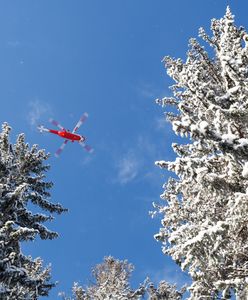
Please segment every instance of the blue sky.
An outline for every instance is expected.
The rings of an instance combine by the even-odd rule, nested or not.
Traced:
[[[246,1],[209,1],[117,0],[33,1],[29,0],[17,1],[0,1],[0,99],[1,103],[0,122],[7,121],[13,127],[12,139],[14,143],[17,134],[23,131],[29,144],[37,144],[52,154],[49,163],[52,167],[47,176],[55,183],[52,192],[52,201],[61,203],[70,211],[54,220],[48,227],[59,232],[60,237],[52,241],[37,241],[24,245],[24,251],[34,257],[41,256],[46,264],[51,263],[53,280],[60,283],[51,293],[49,299],[56,299],[59,291],[69,292],[74,281],[88,283],[91,267],[101,262],[104,256],[111,255],[120,259],[127,259],[136,266],[131,282],[135,287],[148,276],[156,282],[163,279],[181,284],[189,279],[161,252],[161,245],[154,240],[153,235],[159,231],[160,219],[150,219],[148,213],[152,208],[152,201],[158,201],[168,174],[154,166],[154,160],[170,160],[174,157],[170,144],[178,140],[163,118],[163,109],[155,104],[154,99],[171,94],[168,87],[172,84],[160,60],[166,55],[185,58],[189,38],[197,36],[198,28],[202,26],[208,30],[210,25],[210,19],[223,17],[228,3],[236,17],[236,24],[248,27],[247,14],[248,5]],[[37,133],[36,125],[41,123],[47,126],[50,117],[60,121],[67,128],[72,129],[84,111],[89,112],[89,119],[78,131],[88,137],[88,143],[96,149],[93,155],[86,154],[77,144],[68,144],[60,158],[56,159],[53,155],[62,142],[59,137]]]

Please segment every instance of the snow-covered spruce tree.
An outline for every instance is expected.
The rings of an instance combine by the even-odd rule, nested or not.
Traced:
[[[132,290],[129,283],[129,279],[131,274],[133,270],[133,265],[127,262],[127,260],[122,261],[114,258],[110,256],[105,257],[103,263],[97,265],[92,269],[92,273],[94,281],[91,285],[85,288],[85,289],[77,283],[75,283],[72,289],[74,298],[68,298],[64,296],[64,299],[68,300],[72,299],[77,300],[108,300],[112,299],[119,300],[134,300],[141,299],[145,292],[145,285],[141,285],[137,290]]]
[[[175,285],[171,285],[164,281],[159,282],[157,289],[154,284],[148,278],[142,283],[138,289],[132,290],[129,283],[129,279],[134,268],[127,260],[122,261],[109,256],[104,258],[104,262],[93,268],[92,272],[94,283],[89,286],[84,288],[77,283],[74,283],[72,290],[73,294],[73,298],[68,298],[62,293],[61,295],[64,300],[104,300],[113,299],[117,300],[140,299],[144,298],[150,300],[181,300],[185,291],[185,287],[178,291]]]
[[[182,269],[188,271],[192,278],[191,293],[190,299],[230,299],[230,293],[235,293],[238,299],[248,299],[247,289],[248,271],[248,35],[243,28],[237,28],[234,23],[234,18],[228,7],[225,16],[219,20],[213,19],[211,25],[211,37],[201,28],[198,35],[213,48],[215,54],[210,56],[202,46],[195,39],[191,39],[186,61],[165,56],[164,60],[168,75],[174,79],[175,84],[172,88],[174,96],[156,101],[163,106],[172,104],[179,112],[175,114],[169,112],[167,116],[173,127],[174,131],[182,136],[190,136],[191,140],[188,144],[173,144],[174,149],[178,156],[174,162],[158,161],[156,164],[175,173],[178,177],[169,179],[164,186],[165,190],[161,197],[166,204],[157,205],[157,211],[163,215],[162,226],[159,233],[154,237],[163,242],[163,252],[169,255],[180,265]]]
[[[147,290],[148,294],[148,300],[179,300],[183,299],[183,295],[185,292],[186,288],[184,286],[179,292],[176,288],[176,285],[171,285],[164,281],[160,281],[162,282],[159,282],[158,287],[156,288],[153,283],[149,283],[149,284],[146,290]]]
[[[36,145],[29,147],[24,140],[24,135],[20,134],[17,139],[16,144],[12,145],[9,140],[10,128],[8,124],[4,122],[0,136],[0,299],[38,299],[38,297],[47,295],[54,284],[50,282],[50,272],[49,268],[43,268],[41,259],[33,259],[23,254],[21,250],[21,242],[31,240],[38,236],[42,239],[52,239],[57,237],[57,233],[48,230],[42,223],[52,219],[51,215],[45,215],[41,213],[32,213],[27,207],[30,202],[39,208],[39,211],[44,210],[50,213],[61,213],[66,210],[59,204],[52,204],[49,200],[50,195],[48,191],[51,187],[53,183],[44,181],[45,173],[49,168],[44,162],[49,156],[42,150],[38,150]]]

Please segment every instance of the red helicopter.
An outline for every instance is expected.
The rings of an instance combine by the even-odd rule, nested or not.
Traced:
[[[49,132],[57,135],[65,139],[65,140],[59,149],[55,152],[55,156],[57,157],[60,155],[68,141],[72,142],[77,141],[84,149],[90,153],[94,152],[93,148],[88,145],[85,144],[86,137],[75,133],[79,128],[86,120],[88,117],[88,113],[84,113],[74,128],[72,132],[66,129],[56,121],[52,119],[49,119],[50,123],[51,123],[59,128],[61,130],[48,129],[46,128],[42,125],[38,126],[38,130],[41,132]]]

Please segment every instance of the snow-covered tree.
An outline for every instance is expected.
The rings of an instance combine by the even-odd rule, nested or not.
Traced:
[[[131,274],[133,270],[133,265],[126,260],[122,261],[114,258],[110,256],[105,257],[103,263],[96,265],[92,270],[92,274],[94,281],[93,283],[84,289],[84,288],[77,283],[75,283],[72,289],[74,298],[72,299],[78,300],[107,300],[111,299],[120,300],[132,300],[141,299],[145,292],[145,288],[143,284],[137,290],[132,290],[129,283],[129,279]],[[64,299],[70,300],[71,298],[64,297]]]
[[[110,299],[117,300],[136,300],[144,298],[150,300],[181,300],[186,288],[184,286],[179,292],[175,285],[171,285],[164,281],[161,281],[156,289],[154,284],[148,278],[141,284],[139,288],[135,290],[131,289],[129,281],[132,272],[135,267],[126,260],[122,261],[109,256],[104,258],[103,263],[97,265],[92,269],[93,283],[85,288],[75,282],[72,290],[73,294],[73,298],[68,298],[62,293],[61,295],[64,300],[110,300]]]
[[[54,284],[50,282],[50,271],[49,267],[43,268],[41,258],[33,259],[29,256],[25,256],[21,250],[21,242],[32,240],[37,236],[43,239],[52,239],[57,237],[57,233],[48,230],[43,223],[53,219],[51,213],[61,213],[66,210],[59,204],[52,204],[49,200],[50,195],[48,190],[52,187],[52,182],[45,182],[45,173],[50,167],[43,162],[48,159],[48,155],[42,150],[38,150],[37,144],[30,148],[25,142],[23,133],[17,137],[16,144],[12,145],[9,139],[11,129],[7,123],[4,123],[0,135],[0,299],[38,299],[38,297],[47,295]],[[42,210],[49,212],[49,216],[41,213]],[[32,204],[32,210],[36,209],[36,214],[31,211]]]
[[[165,281],[161,281],[161,283],[160,281],[157,288],[156,288],[153,283],[149,283],[148,287],[147,288],[148,296],[148,300],[179,300],[183,299],[183,295],[185,292],[186,288],[184,286],[179,292],[176,288],[176,285],[171,285]]]
[[[169,179],[164,186],[165,190],[161,197],[166,202],[156,206],[157,211],[163,215],[162,227],[155,238],[162,241],[164,253],[171,256],[184,270],[188,271],[192,278],[192,284],[189,289],[191,293],[190,299],[229,299],[232,292],[240,299],[247,299],[248,265],[248,110],[248,35],[244,29],[235,26],[233,16],[228,6],[225,16],[218,20],[212,19],[210,36],[201,28],[198,35],[207,43],[208,52],[195,39],[191,39],[186,61],[165,56],[164,60],[168,75],[174,79],[175,83],[172,88],[174,96],[156,100],[163,106],[168,105],[176,107],[174,112],[168,112],[167,116],[176,134],[191,138],[184,144],[173,144],[173,148],[177,154],[175,162],[157,161],[156,165],[174,172],[177,176]]]

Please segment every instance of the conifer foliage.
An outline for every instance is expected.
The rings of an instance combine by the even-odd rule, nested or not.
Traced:
[[[157,288],[155,286],[153,283],[149,283],[149,284],[147,287],[148,300],[179,300],[183,299],[183,296],[186,290],[186,286],[182,287],[180,291],[178,289],[177,291],[176,285],[171,285],[165,281],[160,281]]]
[[[45,172],[49,169],[49,165],[44,165],[44,161],[48,160],[48,155],[42,150],[38,150],[37,144],[31,147],[25,143],[24,134],[20,134],[17,138],[16,144],[12,145],[9,140],[11,128],[7,123],[3,123],[2,130],[0,137],[0,299],[38,299],[38,297],[47,295],[54,284],[50,282],[50,269],[42,267],[42,261],[40,258],[34,259],[22,253],[20,242],[32,240],[38,235],[42,239],[52,239],[57,237],[57,233],[49,230],[43,223],[52,220],[52,213],[61,213],[66,210],[59,204],[52,204],[49,200],[50,194],[48,193],[53,183],[45,181]],[[37,211],[47,211],[50,215],[46,215],[39,212],[33,213],[28,208],[29,203],[38,208]]]
[[[94,279],[94,283],[89,286],[85,289],[77,283],[74,283],[73,290],[74,300],[81,300],[114,299],[123,300],[136,300],[141,299],[145,292],[144,286],[142,286],[136,290],[132,290],[129,283],[129,278],[133,270],[133,265],[127,262],[126,260],[122,261],[114,258],[110,256],[105,257],[103,263],[96,265],[92,270],[92,274]],[[68,300],[72,299],[64,297],[64,299]]]
[[[172,88],[174,96],[156,101],[163,106],[170,105],[175,107],[178,113],[167,112],[168,119],[172,124],[174,132],[182,136],[190,137],[191,141],[186,144],[172,144],[177,156],[174,162],[156,161],[156,165],[174,172],[177,176],[170,179],[164,186],[165,190],[161,197],[166,204],[156,205],[157,211],[163,215],[162,227],[155,237],[163,243],[163,252],[169,255],[180,265],[182,269],[188,271],[192,278],[191,293],[190,299],[229,299],[233,292],[242,299],[247,299],[248,258],[247,254],[248,246],[248,68],[248,35],[243,27],[239,28],[234,24],[234,18],[228,6],[225,16],[219,20],[213,19],[211,25],[211,37],[201,28],[198,35],[207,43],[208,48],[212,47],[214,55],[210,55],[195,39],[191,39],[186,61],[165,57],[164,61],[168,75],[174,79],[175,83]]]
[[[73,298],[67,298],[65,295],[61,294],[64,300],[108,300],[112,299],[117,300],[138,300],[144,298],[150,300],[181,300],[185,290],[184,286],[180,291],[177,290],[175,285],[171,285],[162,280],[156,289],[155,285],[147,278],[142,284],[141,283],[139,288],[135,290],[131,289],[129,281],[132,272],[135,267],[126,260],[122,261],[109,256],[104,258],[103,262],[95,266],[92,270],[93,279],[94,279],[92,284],[85,288],[84,288],[77,283],[75,283],[72,289],[73,293]]]

